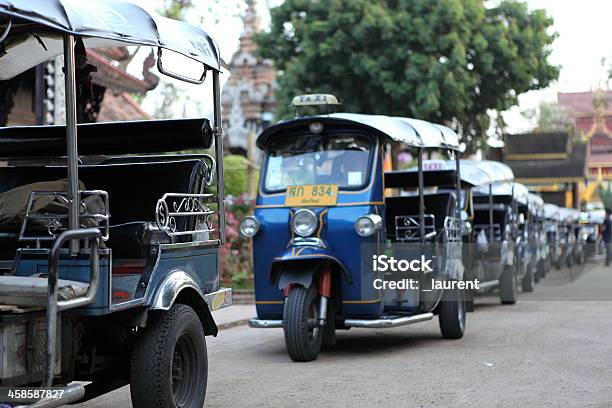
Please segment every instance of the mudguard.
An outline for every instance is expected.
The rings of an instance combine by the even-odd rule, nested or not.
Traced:
[[[315,268],[312,266],[305,268],[301,265],[293,267],[283,268],[278,281],[278,286],[280,290],[282,290],[291,284],[297,284],[307,288],[311,286],[313,278]]]
[[[336,265],[344,276],[348,283],[352,283],[352,279],[347,269],[343,263],[329,251],[325,248],[314,246],[302,246],[300,247],[290,247],[283,251],[274,258],[273,263],[273,268],[280,268],[281,272],[278,281],[278,285],[281,290],[289,284],[299,284],[307,288],[312,284],[313,276],[316,268],[313,263],[307,263],[303,261],[326,261]]]

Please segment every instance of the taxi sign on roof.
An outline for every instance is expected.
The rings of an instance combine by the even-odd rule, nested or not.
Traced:
[[[340,104],[335,96],[330,94],[309,94],[305,95],[299,95],[293,98],[292,106],[307,106],[330,105],[340,105]]]

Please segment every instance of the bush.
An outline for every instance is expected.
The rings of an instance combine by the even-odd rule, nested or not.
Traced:
[[[222,273],[221,277],[223,284],[228,285],[235,289],[248,289],[252,288],[252,280],[253,272],[251,260],[251,240],[240,235],[239,230],[240,223],[244,217],[252,212],[252,202],[245,199],[243,194],[240,198],[228,197],[226,204],[226,243],[220,250],[221,259]]]

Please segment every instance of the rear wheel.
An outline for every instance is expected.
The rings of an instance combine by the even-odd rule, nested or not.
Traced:
[[[516,304],[517,290],[516,285],[512,268],[506,266],[504,269],[500,278],[499,291],[500,289],[500,300],[502,304]]]
[[[201,408],[204,403],[207,381],[207,354],[205,336],[200,320],[191,306],[176,304],[168,311],[150,316],[146,329],[139,333],[132,350],[130,381],[130,391],[134,408]]]
[[[456,289],[446,289],[438,307],[439,321],[440,329],[443,337],[447,339],[458,339],[463,337],[465,329],[466,319],[466,312],[465,303],[462,290]]]
[[[296,286],[292,288],[286,301],[284,309],[284,333],[287,350],[289,355],[292,360],[302,362],[316,360],[321,349],[323,337],[323,328],[319,326],[319,306],[317,289],[314,283],[308,289],[301,286]]]

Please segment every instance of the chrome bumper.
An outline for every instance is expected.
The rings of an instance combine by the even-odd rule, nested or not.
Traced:
[[[283,320],[263,320],[255,318],[251,318],[248,323],[249,327],[254,328],[282,328],[283,326]]]
[[[343,325],[347,328],[355,327],[362,328],[392,328],[424,321],[430,320],[434,317],[433,313],[426,313],[422,314],[409,316],[392,316],[376,319],[346,319]]]
[[[213,311],[221,309],[232,305],[232,288],[221,288],[217,291],[205,294],[204,298],[210,310]]]
[[[420,322],[430,320],[434,317],[434,313],[426,313],[422,314],[409,316],[392,316],[376,319],[346,319],[343,325],[347,328],[355,327],[362,328],[391,328]],[[253,318],[248,323],[251,328],[283,328],[283,320],[264,320]]]

